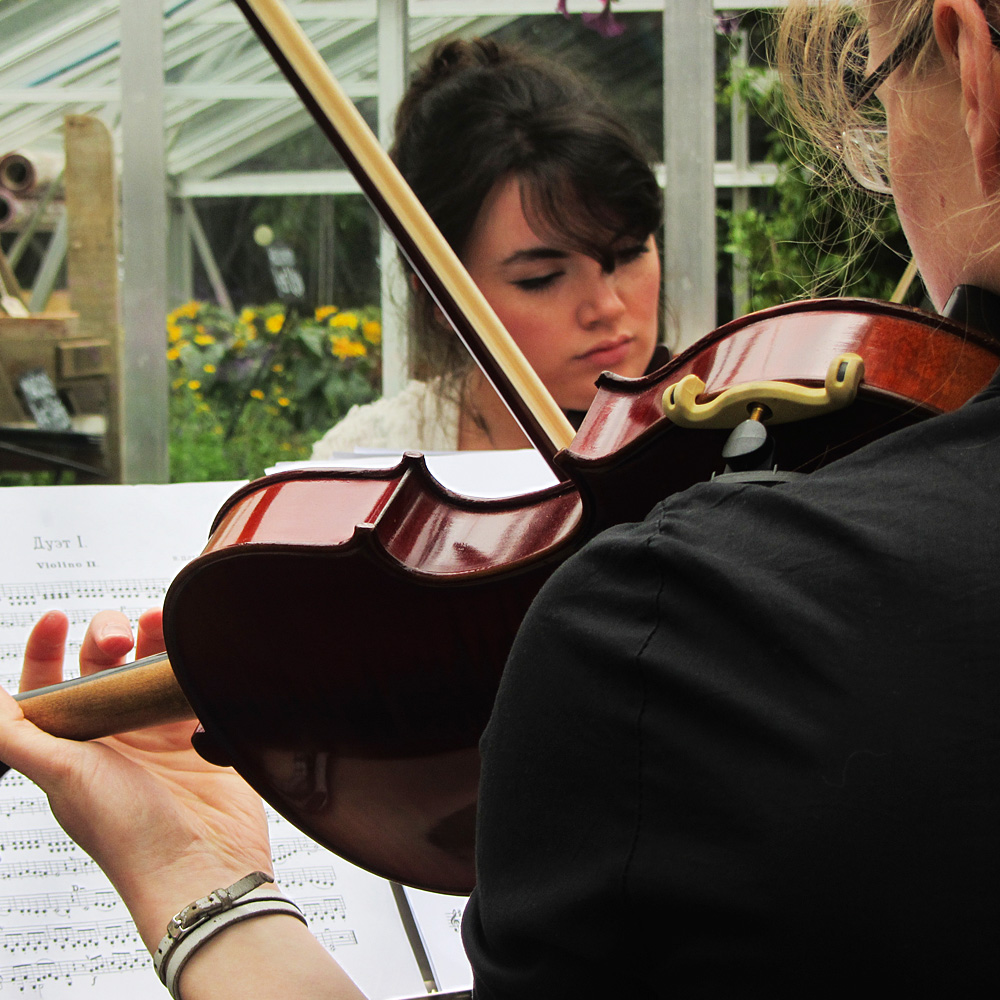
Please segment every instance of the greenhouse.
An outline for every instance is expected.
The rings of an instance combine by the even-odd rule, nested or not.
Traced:
[[[120,367],[106,385],[122,423],[108,432],[110,480],[155,481],[167,478],[167,396],[172,375],[163,365],[160,317],[195,299],[232,313],[276,301],[264,251],[252,238],[261,225],[292,239],[309,306],[375,307],[381,318],[381,392],[395,393],[406,383],[407,327],[393,273],[394,246],[358,193],[359,187],[232,2],[197,0],[157,5],[23,0],[1,5],[0,116],[8,184],[0,194],[2,240],[32,314],[61,307],[80,313],[76,329],[82,339],[107,339],[107,324],[121,318],[122,346],[109,361]],[[761,20],[770,5],[668,4],[614,0],[612,33],[585,22],[594,9],[559,14],[548,0],[508,0],[470,5],[451,0],[307,1],[291,7],[328,66],[385,146],[391,142],[394,109],[411,68],[442,38],[484,36],[554,55],[593,79],[626,115],[648,149],[663,184],[668,160],[678,185],[666,185],[666,256],[678,263],[664,271],[664,337],[677,348],[751,304],[741,263],[717,280],[716,208],[750,207],[755,192],[772,184],[777,174],[742,96],[718,98],[731,64],[760,59]],[[112,182],[120,192],[120,273],[103,278],[117,284],[117,301],[73,302],[72,285],[95,287],[79,268],[100,266],[89,250],[67,255],[67,233],[73,225],[65,180],[67,115],[95,118],[110,132]],[[58,390],[77,397],[77,411],[93,411],[97,387],[57,385]],[[10,179],[20,169],[30,174],[28,185]]]

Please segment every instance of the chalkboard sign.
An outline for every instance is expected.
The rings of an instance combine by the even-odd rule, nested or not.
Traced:
[[[22,397],[37,426],[42,430],[57,431],[71,430],[72,424],[68,410],[57,394],[55,387],[44,369],[35,369],[27,372],[18,379],[18,386]]]

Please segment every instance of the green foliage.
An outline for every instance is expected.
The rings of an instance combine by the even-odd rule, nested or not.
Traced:
[[[238,318],[211,304],[191,302],[173,311],[167,318],[167,357],[171,380],[169,453],[171,481],[255,478],[276,461],[308,457],[311,443],[342,417],[352,405],[373,400],[379,394],[381,328],[376,307],[343,312],[331,306],[319,307],[311,317],[295,317],[278,304],[243,310]]]
[[[50,471],[5,471],[0,473],[0,487],[13,486],[24,486],[53,485],[57,484],[57,474]],[[72,484],[75,480],[74,473],[67,473],[62,482]]]
[[[240,413],[231,436],[227,435],[227,427],[216,408],[191,392],[171,392],[169,404],[169,457],[170,479],[174,482],[251,479],[258,478],[275,462],[308,458],[313,434],[304,434],[293,429],[281,413],[275,414],[262,406],[247,407]]]
[[[751,311],[805,296],[847,295],[889,299],[902,275],[909,252],[892,202],[856,188],[836,161],[817,147],[787,119],[780,87],[772,70],[734,66],[729,88],[736,87],[754,112],[769,124],[767,159],[778,165],[778,180],[773,188],[763,190],[760,202],[741,212],[724,211],[720,213],[729,230],[725,251],[744,261],[749,275]],[[907,301],[919,301],[920,289],[917,282]]]

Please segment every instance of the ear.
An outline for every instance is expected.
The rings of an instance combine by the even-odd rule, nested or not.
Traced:
[[[1000,52],[994,47],[990,27],[982,9],[975,0],[938,0],[934,12],[934,26],[937,43],[944,59],[959,79],[962,94],[964,123],[981,192],[987,198],[1000,192]]]

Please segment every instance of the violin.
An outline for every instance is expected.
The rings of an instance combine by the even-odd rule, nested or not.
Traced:
[[[1000,343],[961,322],[870,300],[817,300],[772,308],[726,324],[650,375],[635,380],[604,374],[579,432],[548,456],[561,482],[527,496],[478,501],[449,492],[431,477],[421,456],[412,452],[389,470],[297,470],[266,477],[239,489],[219,511],[203,554],[178,573],[164,601],[167,655],[19,696],[25,715],[56,734],[86,739],[178,718],[199,719],[194,745],[208,760],[233,765],[270,804],[312,838],[355,863],[405,884],[448,892],[468,892],[474,884],[474,832],[479,771],[478,741],[488,719],[508,651],[529,604],[553,571],[598,532],[613,524],[642,519],[661,499],[726,469],[722,453],[731,426],[751,412],[779,414],[769,424],[782,468],[806,473],[908,424],[957,408],[988,383],[1000,362]],[[144,690],[128,699],[116,690],[121,685]],[[129,710],[109,721],[111,710],[126,700]],[[255,12],[272,7],[272,0],[251,0]],[[799,398],[783,416],[785,395]]]
[[[724,325],[657,372],[637,380],[602,375],[595,401],[570,447],[555,455],[567,481],[527,496],[481,501],[450,493],[431,477],[421,456],[410,453],[390,470],[296,470],[265,477],[242,488],[219,510],[203,553],[178,574],[163,605],[168,658],[158,658],[19,697],[28,718],[61,735],[89,738],[172,718],[197,717],[203,727],[192,740],[207,759],[234,766],[275,808],[310,836],[351,861],[405,884],[450,892],[468,892],[474,883],[474,829],[479,769],[478,746],[513,638],[533,597],[558,565],[600,530],[612,524],[642,519],[658,500],[722,471],[726,428],[684,427],[664,415],[663,398],[688,375],[705,381],[704,400],[716,400],[758,378],[818,387],[828,379],[828,358],[850,352],[864,358],[865,372],[853,403],[836,411],[771,427],[783,468],[807,472],[898,428],[956,408],[987,384],[1000,362],[1000,343],[953,320],[868,300],[819,300],[775,307]],[[134,713],[108,726],[108,714],[122,697],[113,691],[87,716],[78,708],[63,722],[60,697],[80,697],[120,675],[149,681],[155,717],[145,722]]]

